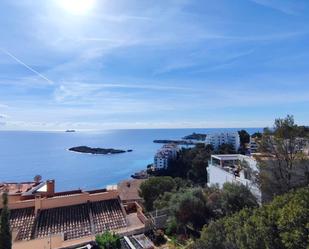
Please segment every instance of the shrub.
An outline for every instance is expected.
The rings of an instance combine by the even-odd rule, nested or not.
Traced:
[[[119,249],[121,248],[120,237],[117,235],[108,231],[100,235],[97,235],[96,238],[96,242],[98,245],[100,249]]]

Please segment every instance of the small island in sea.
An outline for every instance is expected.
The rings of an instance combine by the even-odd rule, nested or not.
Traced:
[[[76,130],[66,130],[65,132],[69,133],[72,132],[76,132]]]
[[[128,152],[132,152],[134,150],[122,150],[110,148],[93,148],[86,146],[76,146],[78,147],[73,147],[68,150],[70,151],[82,153],[97,154],[116,154]]]

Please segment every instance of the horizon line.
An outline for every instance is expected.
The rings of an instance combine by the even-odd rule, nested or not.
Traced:
[[[74,130],[76,132],[94,132],[118,130],[171,130],[194,129],[200,130],[203,129],[263,129],[268,127],[252,127],[248,126],[250,127],[173,127],[169,127],[149,128],[116,128],[96,129],[71,129],[69,130]],[[45,130],[19,129],[0,129],[0,132],[10,131],[15,132],[13,131],[20,132],[65,132],[70,129],[66,129],[58,130],[60,129],[50,130]]]

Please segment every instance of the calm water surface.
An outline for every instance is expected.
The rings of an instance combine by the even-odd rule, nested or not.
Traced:
[[[240,129],[151,129],[141,130],[115,130],[96,132],[78,132],[74,133],[56,132],[36,132],[14,131],[0,131],[0,182],[7,181],[31,181],[36,174],[42,175],[44,179],[55,179],[57,191],[67,190],[80,188],[87,189],[102,188],[109,184],[114,184],[122,180],[130,177],[130,175],[137,171],[145,168],[147,164],[152,163],[154,154],[161,145],[151,142],[155,139],[178,139],[193,132],[209,133],[223,130],[236,131]],[[93,155],[70,152],[66,149],[70,147],[84,145],[95,147],[122,149],[133,149],[133,152],[113,155]],[[250,133],[262,130],[257,128],[245,129]]]

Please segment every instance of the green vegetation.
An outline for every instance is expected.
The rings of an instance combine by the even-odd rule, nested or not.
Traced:
[[[264,201],[270,201],[274,196],[286,193],[287,192],[292,189],[309,185],[309,163],[308,156],[304,155],[302,149],[305,145],[307,141],[305,137],[308,137],[308,128],[301,126],[297,126],[294,121],[293,116],[288,116],[283,119],[276,119],[274,125],[273,129],[265,129],[262,137],[259,143],[259,152],[263,154],[257,158],[260,166],[260,175],[259,180],[264,197]]]
[[[159,229],[160,230],[156,230],[154,233],[154,244],[157,246],[159,246],[165,243],[166,241],[166,239],[164,235],[164,231]]]
[[[197,232],[201,230],[203,226],[213,220],[239,211],[244,208],[253,208],[258,206],[257,202],[255,198],[246,186],[230,183],[226,183],[221,190],[216,186],[204,189],[200,187],[190,188],[183,188],[176,190],[167,191],[159,196],[154,202],[154,207],[157,209],[168,209],[169,211],[168,226],[166,232],[169,234],[183,234],[187,235],[187,230],[189,229]]]
[[[120,237],[117,235],[108,231],[100,235],[97,235],[96,238],[96,242],[98,245],[100,249],[119,249],[121,248]]]
[[[245,130],[242,130],[238,131],[238,132],[240,139],[240,144],[239,153],[244,154],[246,154],[247,149],[246,146],[250,141],[250,137],[249,133]]]
[[[249,248],[288,249],[309,249],[309,162],[308,155],[304,155],[304,149],[309,140],[309,127],[296,125],[292,116],[288,116],[283,119],[276,119],[273,128],[265,128],[263,133],[256,133],[252,135],[256,140],[260,154],[257,156],[259,171],[256,181],[262,191],[262,206],[259,207],[256,199],[247,187],[239,184],[226,183],[221,190],[216,186],[206,187],[208,162],[212,154],[222,154],[235,153],[234,148],[228,144],[223,144],[216,151],[211,147],[201,143],[192,148],[182,149],[175,160],[170,163],[167,169],[155,173],[164,177],[151,178],[142,184],[141,195],[144,199],[146,208],[149,211],[154,209],[163,210],[168,213],[167,222],[165,233],[171,236],[171,241],[175,248],[210,249],[245,249]],[[249,135],[245,130],[239,131],[241,142],[240,153],[246,153],[246,144],[251,140]],[[241,162],[241,168],[247,168],[245,162]]]
[[[178,154],[178,157],[174,160],[170,162],[167,169],[161,170],[155,173],[157,175],[162,175],[174,177],[178,177],[186,180],[191,181],[198,185],[205,185],[207,180],[207,172],[206,168],[208,165],[208,161],[210,157],[213,152],[212,146],[208,145],[206,147],[204,143],[198,143],[195,147],[186,149],[182,148]]]
[[[258,139],[262,138],[262,133],[258,132],[256,132],[252,134],[251,137],[254,138],[258,138]]]
[[[191,135],[186,135],[188,136],[183,137],[183,139],[194,140],[203,141],[205,140],[207,135],[206,134],[202,134],[193,132]]]
[[[221,192],[221,209],[223,213],[223,215],[229,215],[233,213],[237,212],[246,207],[247,208],[256,207],[258,206],[256,198],[253,195],[249,189],[245,186],[241,184],[239,184],[225,183]]]
[[[174,193],[171,197],[168,208],[170,209],[170,219],[171,223],[169,225],[170,229],[176,225],[176,232],[184,232],[186,235],[186,230],[188,226],[189,226],[196,230],[200,230],[203,226],[208,220],[211,216],[211,210],[208,210],[207,204],[207,199],[202,189],[198,188],[188,189],[182,192],[178,193]]]
[[[238,132],[240,139],[240,144],[241,146],[245,145],[245,144],[250,142],[250,137],[249,133],[245,130],[242,130],[238,131]]]
[[[271,134],[279,138],[290,139],[292,139],[296,137],[303,138],[309,138],[309,127],[303,126],[298,126],[294,121],[294,117],[291,115],[287,115],[287,117],[282,119],[283,118],[276,119],[274,123],[274,126],[272,130],[266,128],[263,133],[270,134]]]
[[[309,244],[309,188],[307,187],[275,198],[270,204],[253,210],[245,209],[231,216],[228,216],[211,223],[203,229],[201,237],[192,247],[192,249],[227,249],[231,248],[244,249],[255,249],[266,248],[275,249],[279,248],[284,249],[306,249]]]
[[[1,212],[0,223],[0,249],[11,249],[12,245],[12,241],[11,243],[12,238],[9,220],[8,200],[8,195],[7,193],[3,193],[2,195],[3,203],[3,207]]]
[[[171,177],[167,176],[162,176],[164,177],[153,177],[149,179],[141,184],[139,194],[144,200],[144,205],[147,211],[149,211],[153,210],[153,203],[158,197],[166,192],[171,191],[177,187],[175,180]]]
[[[205,145],[205,143],[197,143],[194,147],[190,148],[182,148],[178,153],[177,158],[169,163],[167,169],[159,170],[151,174],[157,176],[164,176],[179,177],[186,180],[191,182],[198,186],[205,186],[207,179],[207,172],[208,162],[212,154],[233,154],[237,153],[234,148],[232,144],[223,144],[216,150],[210,145]],[[245,143],[248,143],[250,140],[250,135],[244,130],[239,131],[239,132],[243,146],[241,152],[245,155]],[[199,134],[193,133],[192,136],[198,136],[204,134]]]
[[[218,147],[218,150],[214,153],[217,154],[235,154],[236,152],[233,146],[234,145],[228,144],[224,144],[226,143],[222,144]]]

